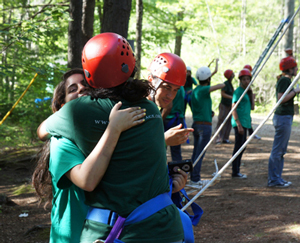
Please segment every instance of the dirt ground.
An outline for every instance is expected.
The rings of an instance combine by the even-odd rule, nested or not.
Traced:
[[[295,116],[293,128],[287,154],[285,156],[285,163],[283,177],[293,183],[291,187],[283,189],[273,188],[266,188],[268,160],[272,145],[274,130],[270,119],[257,134],[263,138],[259,140],[252,140],[247,147],[242,159],[241,172],[249,175],[247,180],[231,179],[231,166],[225,170],[219,183],[207,189],[196,201],[203,209],[204,213],[198,225],[194,228],[195,236],[195,242],[294,242],[300,242],[300,178],[299,174],[300,168],[299,158],[300,148],[300,142],[299,137],[300,133],[299,116]],[[37,205],[37,198],[32,191],[26,191],[30,184],[30,178],[33,167],[32,157],[39,148],[23,151],[6,151],[1,150],[0,157],[0,243],[16,242],[24,243],[28,242],[41,243],[48,242],[50,219],[50,210]],[[202,164],[202,179],[209,179],[215,170],[214,159],[218,161],[219,169],[232,157],[233,144],[212,144],[208,149]],[[186,144],[182,146],[183,158],[191,158],[193,146],[193,139],[191,134],[190,139],[190,145]],[[253,117],[254,129],[262,121],[263,117]],[[5,203],[1,202],[4,193],[8,198]],[[18,195],[12,193],[18,188],[22,193]],[[232,132],[229,140],[234,141],[234,136]],[[19,217],[26,212],[28,217]],[[191,119],[188,119],[187,124],[191,126]],[[196,191],[189,196],[191,197],[196,194]],[[216,118],[213,119],[215,126]],[[169,149],[168,156],[170,161]]]

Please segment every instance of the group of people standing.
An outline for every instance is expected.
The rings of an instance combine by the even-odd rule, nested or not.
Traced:
[[[82,51],[82,69],[74,69],[66,72],[61,83],[55,89],[52,104],[54,114],[42,123],[38,129],[38,137],[43,140],[51,139],[44,146],[32,179],[34,186],[39,196],[52,204],[50,242],[157,242],[165,243],[194,242],[192,224],[189,216],[178,208],[171,199],[171,194],[176,193],[185,187],[188,175],[178,167],[172,174],[167,171],[166,146],[171,146],[172,161],[182,160],[180,144],[188,141],[190,132],[194,133],[194,150],[191,160],[195,161],[211,137],[213,112],[210,92],[221,89],[225,99],[232,99],[232,104],[236,103],[252,78],[250,70],[244,69],[239,73],[240,85],[234,92],[231,82],[234,76],[233,71],[227,70],[224,75],[228,80],[224,83],[211,86],[211,78],[218,70],[218,60],[216,60],[216,69],[212,74],[209,67],[200,67],[195,75],[199,83],[194,90],[191,86],[196,83],[191,74],[191,68],[187,67],[181,58],[171,53],[162,53],[156,56],[148,67],[148,80],[134,79],[136,70],[134,53],[126,39],[114,33],[102,33],[89,40]],[[235,132],[235,151],[241,146],[246,137],[246,129],[252,128],[250,115],[251,105],[249,96],[245,96],[233,114],[231,122]],[[290,79],[296,73],[294,65],[283,66],[283,80],[278,86],[278,97],[282,93]],[[191,174],[190,185],[199,188],[205,184],[200,176],[203,154]],[[288,183],[275,177],[281,175],[279,162],[269,162],[273,165],[269,180],[270,186]],[[191,129],[187,128],[184,119],[187,103],[191,106],[194,121]],[[241,154],[233,164],[232,177],[247,178],[239,172]],[[286,133],[278,131],[279,140]],[[299,93],[300,89],[294,89],[294,94]],[[228,140],[223,132],[223,140]],[[227,113],[227,108],[221,112]],[[273,146],[275,159],[276,154]]]
[[[238,75],[239,85],[235,90],[232,84],[235,74],[230,68],[224,72],[225,82],[212,86],[210,84],[211,78],[216,71],[212,74],[208,67],[200,67],[195,74],[199,84],[195,84],[195,80],[191,75],[191,69],[189,66],[188,69],[185,87],[184,108],[179,116],[183,121],[187,104],[189,104],[191,108],[193,119],[194,150],[193,150],[192,161],[197,162],[191,175],[190,186],[195,187],[200,189],[207,184],[210,180],[201,180],[201,166],[205,151],[199,159],[198,157],[211,139],[212,129],[212,118],[214,114],[211,101],[210,92],[221,89],[221,101],[219,105],[219,109],[218,122],[216,128],[216,132],[232,109],[232,116],[229,117],[216,137],[216,144],[226,143],[227,144],[231,143],[229,137],[232,127],[235,135],[234,147],[232,157],[241,148],[247,139],[247,134],[251,135],[253,132],[251,114],[251,110],[254,110],[254,105],[255,95],[250,87],[245,95],[241,98],[245,90],[250,84],[252,77],[252,66],[247,64],[243,68]],[[293,183],[283,180],[281,176],[283,169],[283,157],[286,152],[289,138],[294,111],[293,99],[295,95],[299,93],[299,88],[294,88],[282,102],[275,112],[273,122],[275,129],[275,134],[273,146],[269,160],[268,177],[268,187],[288,187]],[[278,101],[291,82],[291,78],[297,74],[297,64],[293,56],[289,56],[282,59],[280,63],[280,69],[282,73],[278,78],[276,86],[276,98]],[[232,178],[246,179],[247,175],[240,172],[241,160],[245,147],[232,162]],[[179,149],[178,148],[176,157],[173,156],[174,152],[171,146],[171,151],[172,159],[181,158]],[[254,138],[260,140],[261,138],[255,134]],[[242,98],[237,107],[234,106]],[[193,89],[192,85],[197,86]]]

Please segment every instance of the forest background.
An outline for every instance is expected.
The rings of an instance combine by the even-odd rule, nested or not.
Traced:
[[[39,124],[51,114],[50,104],[54,87],[60,82],[62,74],[67,70],[80,65],[81,61],[81,50],[85,42],[94,35],[111,29],[110,23],[115,23],[120,29],[119,33],[132,42],[138,58],[138,64],[141,70],[140,77],[147,79],[147,68],[152,59],[160,52],[171,52],[180,55],[187,65],[192,68],[192,73],[194,77],[198,67],[210,65],[212,72],[215,67],[215,59],[219,58],[218,73],[212,77],[212,85],[225,81],[223,74],[226,69],[232,69],[235,73],[236,77],[233,82],[234,88],[238,86],[238,73],[246,63],[254,66],[278,27],[282,21],[286,20],[288,12],[296,10],[300,4],[300,0],[267,0],[263,1],[255,0],[166,0],[162,1],[154,0],[82,0],[61,1],[51,0],[0,0],[0,8],[0,36],[1,49],[0,72],[0,121],[22,94],[36,73],[39,73],[32,85],[8,118],[0,126],[0,148],[7,149],[37,144],[36,129]],[[256,107],[254,112],[268,113],[275,102],[275,92],[276,76],[280,73],[279,66],[280,59],[285,56],[284,49],[288,47],[293,48],[295,58],[299,60],[300,44],[299,40],[300,32],[300,14],[295,18],[291,29],[292,39],[283,38],[256,79],[252,88],[256,96]],[[215,91],[212,95],[213,101],[213,110],[217,113],[220,100],[220,93]],[[120,12],[118,19],[111,20],[106,13],[115,10]]]

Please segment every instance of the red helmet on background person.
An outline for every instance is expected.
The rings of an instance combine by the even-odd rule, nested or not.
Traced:
[[[249,72],[252,72],[252,66],[248,64],[244,66],[243,69],[247,69],[251,71]]]
[[[226,79],[230,79],[231,75],[232,77],[233,71],[230,69],[229,69],[225,71],[224,74],[224,75]]]
[[[287,56],[289,57],[286,57],[282,59],[281,58],[280,64],[279,66],[281,71],[285,71],[289,69],[293,68],[297,66],[297,63],[293,57]]]
[[[288,48],[286,49],[285,50],[286,54],[289,56],[293,56],[293,52],[292,48]]]
[[[186,66],[184,62],[178,55],[171,53],[162,53],[158,55],[157,55],[151,63],[148,68],[148,72],[149,70],[153,76],[157,77],[162,80],[169,83],[180,86],[184,86],[184,85],[186,81],[186,73],[187,71]],[[151,81],[150,79],[148,78]]]
[[[130,45],[125,38],[120,35],[113,33],[102,33],[91,38],[85,45],[82,52],[82,67],[83,67],[86,79],[90,86],[97,88],[109,88],[117,86],[125,82],[132,74],[134,70],[136,61],[132,49]]]
[[[239,73],[239,77],[238,75],[239,79],[243,76],[250,76],[248,77],[252,78],[252,75],[250,70],[246,68],[242,69]]]

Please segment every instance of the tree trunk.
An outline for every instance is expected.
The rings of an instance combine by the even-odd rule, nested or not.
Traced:
[[[102,10],[103,6],[101,5],[104,5],[100,2],[102,2],[101,0],[97,0],[97,8],[100,24],[100,30],[102,29],[103,21],[103,14]]]
[[[299,52],[300,45],[299,41],[300,29],[300,15],[298,12],[298,18],[297,25],[299,26],[296,26],[296,31],[294,32],[296,32],[294,36],[294,43],[295,47],[294,52],[294,56],[298,56]],[[299,4],[300,6],[300,2],[299,0]]]
[[[175,39],[175,51],[174,53],[179,56],[181,55],[182,38],[182,35],[177,35]]]
[[[181,55],[182,38],[183,34],[185,31],[185,29],[179,28],[179,29],[175,27],[175,29],[174,27],[176,33],[175,42],[175,48],[174,53],[179,56]],[[183,19],[184,13],[185,12],[181,11],[177,13],[177,19],[178,21],[182,21]]]
[[[121,35],[125,38],[127,39],[128,32],[129,18],[130,18],[131,4],[132,0],[104,0],[103,13],[103,21],[101,31],[101,33],[106,32],[113,32]]]
[[[246,0],[242,0],[242,4],[241,19],[241,41],[242,51],[242,55],[245,56],[246,54],[246,7],[247,5]]]
[[[93,37],[93,32],[94,16],[95,4],[95,0],[83,0],[82,20],[82,43],[82,49],[86,43],[89,39]]]
[[[68,67],[71,68],[80,68],[82,67],[81,63],[82,41],[82,0],[70,0],[70,18],[73,20],[69,22],[68,37]]]
[[[291,24],[284,37],[284,49],[291,48],[293,48],[293,38],[294,20]],[[292,17],[294,13],[294,9],[295,5],[294,0],[286,0],[285,3],[285,19],[289,17],[290,18]]]
[[[136,0],[136,50],[135,54],[136,60],[137,74],[136,72],[135,78],[139,79],[140,78],[141,68],[141,51],[142,51],[141,47],[142,29],[143,11],[143,0]]]

